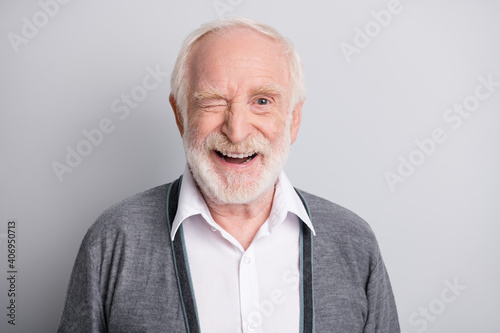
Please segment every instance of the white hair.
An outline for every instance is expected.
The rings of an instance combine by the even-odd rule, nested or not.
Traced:
[[[171,78],[171,93],[176,101],[176,105],[180,112],[181,120],[184,124],[187,112],[189,83],[188,76],[188,62],[192,48],[196,43],[209,33],[218,33],[225,34],[236,28],[247,28],[270,37],[278,43],[282,45],[284,54],[288,61],[291,90],[290,103],[290,112],[296,104],[304,101],[305,97],[305,82],[302,64],[300,57],[289,40],[272,27],[247,18],[232,17],[214,21],[204,24],[199,28],[194,31],[184,40],[173,70]]]

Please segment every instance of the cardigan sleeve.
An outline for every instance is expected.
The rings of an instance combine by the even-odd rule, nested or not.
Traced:
[[[98,267],[95,263],[93,254],[89,244],[89,235],[87,234],[80,247],[72,272],[62,316],[58,329],[58,333],[90,332],[95,333],[102,333],[107,332],[103,303],[99,286],[99,278]]]
[[[395,301],[388,274],[379,251],[378,253],[378,259],[369,276],[366,288],[366,292],[368,303],[368,314],[366,323],[363,332],[368,333],[380,332],[381,333],[399,333],[400,329]]]

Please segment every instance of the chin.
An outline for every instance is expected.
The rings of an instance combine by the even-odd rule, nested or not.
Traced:
[[[221,166],[219,161],[215,158],[214,150],[218,149],[217,143],[211,145],[209,137],[201,142],[187,134],[183,139],[188,165],[195,181],[204,197],[218,204],[231,204],[235,205],[250,204],[256,201],[263,195],[274,188],[279,176],[285,165],[290,147],[290,140],[286,134],[279,140],[273,144],[263,137],[257,139],[260,144],[256,144],[259,157],[248,169],[240,168],[229,170]]]
[[[273,189],[281,170],[273,172],[263,172],[258,179],[248,179],[253,177],[248,177],[243,173],[238,174],[236,173],[230,175],[226,174],[222,175],[215,172],[204,174],[203,173],[198,174],[195,168],[191,168],[195,180],[202,191],[205,195],[210,197],[210,199],[220,204],[250,204],[258,199],[269,190]]]

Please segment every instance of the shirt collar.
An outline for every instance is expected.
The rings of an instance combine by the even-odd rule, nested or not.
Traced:
[[[286,213],[290,212],[294,214],[311,229],[313,235],[316,235],[312,222],[301,199],[292,185],[288,178],[282,170],[276,185],[275,197],[273,203],[273,208],[271,214],[273,213],[274,209],[274,203],[281,200],[283,201],[283,208],[281,211],[285,212],[285,216],[286,218]]]
[[[218,225],[213,219],[206,203],[195,183],[188,166],[186,166],[183,175],[180,191],[177,211],[173,223],[171,233],[171,239],[174,240],[176,234],[182,222],[191,216],[200,215],[213,227],[220,229]],[[289,212],[295,215],[311,229],[314,236],[315,231],[308,214],[300,198],[291,184],[284,172],[282,171],[278,179],[274,196],[272,209],[268,219],[269,227],[271,230],[283,222]]]

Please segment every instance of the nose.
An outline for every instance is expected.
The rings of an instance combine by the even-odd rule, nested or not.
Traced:
[[[224,122],[222,128],[222,132],[234,143],[238,143],[243,141],[251,134],[253,126],[251,125],[249,112],[244,104],[245,103],[232,103],[230,107],[225,116]]]

